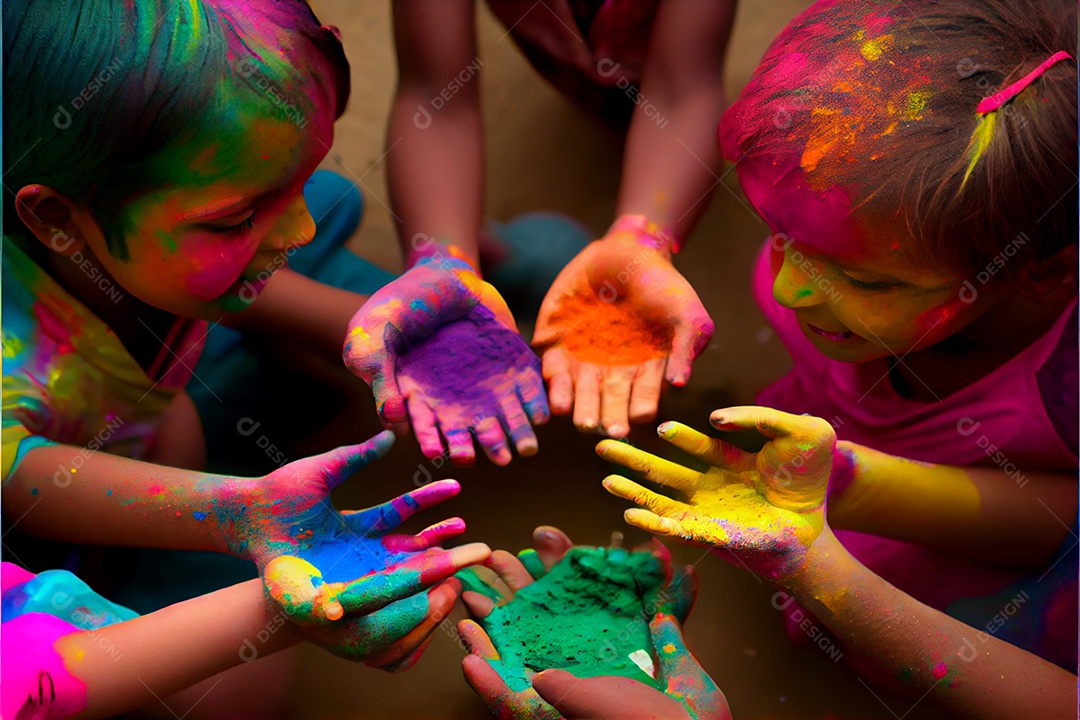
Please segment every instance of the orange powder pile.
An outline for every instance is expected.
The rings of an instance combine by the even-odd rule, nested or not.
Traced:
[[[558,310],[551,317],[551,324],[568,328],[568,332],[559,344],[579,361],[610,365],[632,365],[667,356],[672,347],[672,331],[670,327],[648,321],[638,316],[629,305],[621,301],[605,302],[595,295],[584,296],[576,293],[563,297]]]

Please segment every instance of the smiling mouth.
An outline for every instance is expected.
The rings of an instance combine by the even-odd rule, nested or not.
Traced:
[[[807,323],[808,328],[815,333],[829,340],[836,342],[847,340],[854,336],[854,333],[850,331],[832,332],[821,329],[811,324]]]

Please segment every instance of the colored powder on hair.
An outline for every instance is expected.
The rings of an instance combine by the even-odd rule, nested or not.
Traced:
[[[547,575],[516,592],[512,600],[495,608],[481,623],[502,658],[492,663],[512,690],[521,691],[531,686],[526,671],[539,672],[548,669],[563,669],[579,677],[623,676],[657,687],[656,681],[640,667],[631,656],[643,652],[655,659],[649,626],[652,600],[666,581],[664,564],[650,552],[631,552],[618,548],[574,547]]]
[[[633,365],[667,356],[672,350],[672,329],[664,324],[643,319],[627,304],[617,299],[613,302],[604,302],[599,296],[573,293],[562,298],[558,308],[551,316],[550,324],[571,328],[558,345],[565,348],[576,360],[607,365]]]
[[[476,306],[469,315],[440,328],[433,334],[405,349],[398,359],[398,373],[416,380],[432,398],[473,407],[496,408],[506,391],[502,381],[532,367],[539,368],[540,361],[520,335],[506,327],[484,306]]]

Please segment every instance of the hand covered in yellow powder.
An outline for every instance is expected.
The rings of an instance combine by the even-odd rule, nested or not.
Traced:
[[[636,229],[623,229],[618,221],[604,238],[589,245],[563,269],[548,291],[540,311],[532,344],[541,353],[544,378],[548,381],[551,411],[559,415],[573,414],[574,425],[585,431],[599,430],[613,437],[625,437],[631,422],[649,422],[655,417],[663,381],[683,386],[690,377],[692,362],[708,343],[714,326],[693,288],[671,263],[670,238]]]
[[[604,480],[607,491],[645,507],[626,510],[626,521],[648,531],[730,552],[738,564],[782,582],[801,566],[805,553],[825,527],[824,505],[836,438],[831,426],[821,418],[797,416],[762,407],[735,407],[713,412],[710,422],[720,430],[756,429],[769,440],[759,452],[749,453],[678,423],[663,423],[658,430],[664,439],[710,466],[702,473],[618,442],[605,439],[596,448],[602,458],[625,466],[647,480],[674,488],[686,497],[685,502],[661,495],[616,474]]]

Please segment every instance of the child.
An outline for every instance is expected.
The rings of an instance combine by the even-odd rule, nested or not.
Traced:
[[[1075,562],[1057,562],[1075,545],[1076,471],[1076,198],[1075,7],[1063,2],[1038,4],[944,1],[884,7],[875,3],[821,2],[796,19],[772,45],[750,83],[720,125],[724,154],[735,162],[747,196],[774,232],[755,270],[758,301],[795,361],[794,370],[759,396],[762,403],[828,419],[841,437],[829,513],[834,526],[893,538],[840,534],[851,554],[914,598],[1073,670],[1076,662]],[[1022,619],[1003,627],[994,617],[1017,596],[1023,600]],[[806,459],[797,448],[773,465],[780,474],[796,474]]]
[[[314,226],[300,191],[332,141],[332,124],[347,100],[348,68],[333,30],[321,27],[302,1],[274,3],[253,14],[247,3],[209,2],[60,6],[40,0],[4,4],[5,144],[4,265],[3,501],[8,526],[70,542],[213,550],[256,561],[271,602],[265,603],[260,583],[241,585],[132,622],[142,643],[161,627],[161,643],[171,643],[169,620],[188,627],[221,602],[243,603],[244,620],[218,628],[232,638],[263,620],[294,620],[305,634],[354,657],[379,658],[390,643],[407,635],[410,652],[424,643],[409,633],[431,609],[421,590],[488,554],[481,544],[443,551],[433,546],[464,529],[460,520],[443,522],[413,537],[386,534],[411,512],[456,494],[456,484],[433,486],[365,513],[341,515],[326,502],[330,489],[391,446],[388,433],[366,444],[291,463],[260,479],[208,475],[142,462],[138,458],[196,466],[202,441],[184,389],[211,321],[222,320],[340,349],[346,325],[364,298],[279,270],[292,249],[311,240]],[[191,643],[192,663],[151,691],[168,692],[226,667],[219,646],[200,655]],[[131,674],[121,694],[99,707],[115,712],[151,698]],[[109,689],[80,674],[92,705]],[[390,616],[371,620],[364,614],[405,597]],[[431,595],[431,608],[453,598],[452,586]],[[48,642],[41,651],[72,658]],[[345,625],[330,625],[348,613]]]
[[[935,546],[941,553],[890,540],[841,534],[853,555],[915,598],[983,627],[1011,597],[1028,592],[1027,623],[1010,640],[1072,669],[1076,666],[1075,617],[1075,575],[1063,565],[1038,583],[1076,518],[1076,122],[1075,5],[1068,3],[963,2],[951,0],[888,10],[875,3],[819,3],[802,15],[774,42],[739,100],[724,117],[719,132],[725,155],[734,161],[747,196],[774,233],[755,269],[758,303],[796,362],[793,371],[759,395],[761,404],[829,419],[842,440],[893,455],[970,470],[927,474],[855,446],[842,445],[856,468],[850,486],[835,485],[831,516],[836,527]],[[1000,531],[1002,522],[1037,528],[1020,538]],[[1046,624],[1059,615],[1073,618],[1053,631]]]
[[[593,2],[489,0],[490,8],[541,74],[591,113],[624,128],[630,117],[622,179],[612,227],[578,253],[546,289],[532,342],[540,351],[553,414],[570,415],[579,429],[623,438],[632,424],[654,419],[664,381],[683,386],[690,378],[692,362],[708,344],[714,325],[693,288],[674,266],[672,258],[706,206],[722,162],[711,134],[724,108],[723,59],[735,12],[735,0],[705,3],[694,0]],[[387,135],[387,159],[391,196],[407,265],[424,256],[431,237],[447,241],[478,262],[484,194],[484,145],[474,0],[401,0],[394,3],[394,28],[399,77]],[[651,347],[626,348],[617,341],[636,331],[657,336]],[[631,329],[617,340],[605,337],[611,325]]]

